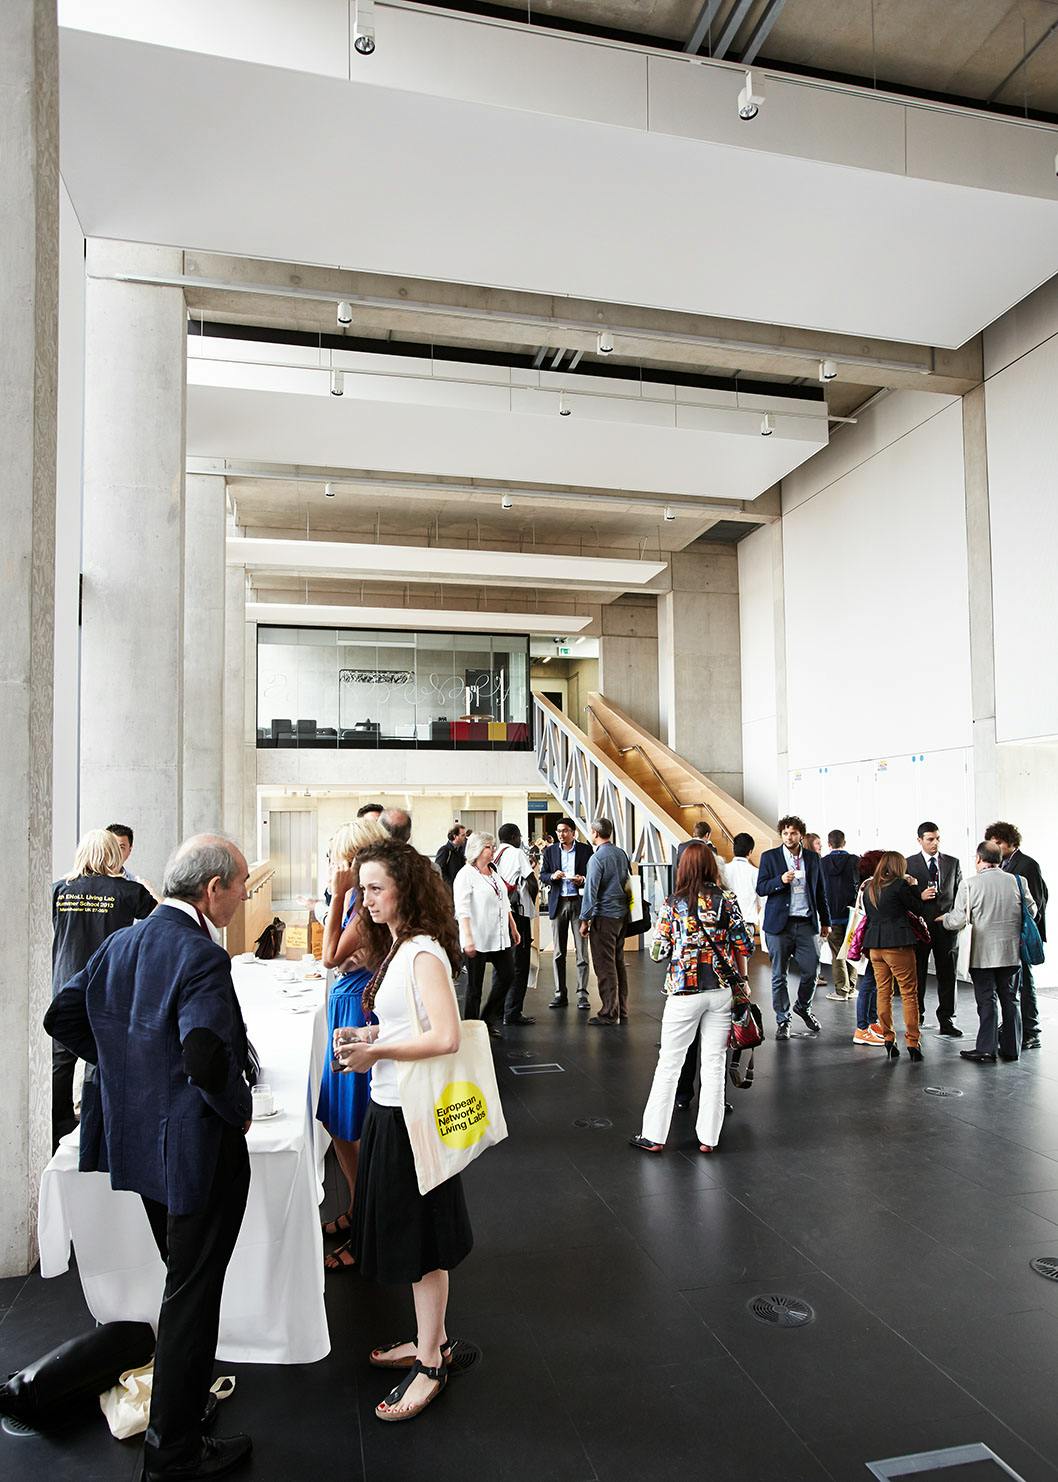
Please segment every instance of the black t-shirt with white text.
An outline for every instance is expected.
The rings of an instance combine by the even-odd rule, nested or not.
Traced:
[[[83,875],[71,881],[61,880],[55,883],[53,890],[53,996],[59,992],[71,978],[83,968],[97,949],[110,934],[150,914],[157,902],[142,883],[125,878],[100,875]]]

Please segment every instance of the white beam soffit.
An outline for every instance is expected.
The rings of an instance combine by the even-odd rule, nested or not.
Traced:
[[[533,612],[459,611],[342,605],[329,605],[247,602],[246,619],[262,625],[290,625],[299,627],[358,628],[393,630],[417,630],[523,634],[579,632],[593,621],[590,616]]]
[[[542,399],[537,392],[526,411],[509,411],[505,391],[499,406],[429,405],[356,398],[349,379],[343,397],[190,384],[187,393],[187,452],[193,458],[296,466],[359,468],[404,475],[587,488],[740,501],[753,500],[827,445],[826,419],[784,418],[771,398],[762,398],[753,416],[691,405],[648,408],[631,402],[621,420],[596,420],[567,392],[568,417],[558,415],[558,393]],[[774,435],[760,437],[761,415],[771,412]]]
[[[669,309],[955,348],[1052,275],[1058,251],[1054,129],[768,76],[766,105],[749,125],[736,118],[741,70],[643,50],[387,7],[379,11],[378,51],[350,65],[343,40],[331,77],[64,29],[61,39],[63,173],[86,234],[221,252]]]
[[[644,588],[667,570],[664,562],[549,555],[482,549],[418,547],[319,540],[227,537],[227,563],[259,571],[280,570],[369,581],[395,579],[408,582],[560,587],[568,591],[627,591]]]

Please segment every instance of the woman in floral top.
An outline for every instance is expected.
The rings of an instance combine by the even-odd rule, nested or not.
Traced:
[[[667,998],[662,1021],[661,1048],[640,1134],[630,1140],[639,1149],[655,1153],[663,1151],[669,1129],[679,1075],[687,1052],[697,1035],[701,1041],[701,1079],[696,1129],[701,1153],[711,1153],[718,1143],[724,1116],[724,1075],[733,1004],[748,999],[744,965],[753,952],[752,937],[745,924],[735,896],[721,885],[716,857],[707,846],[696,841],[684,851],[678,866],[675,893],[667,899],[658,919],[651,954],[654,960],[669,959],[664,988]]]

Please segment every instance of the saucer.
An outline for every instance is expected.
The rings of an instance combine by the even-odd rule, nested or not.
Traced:
[[[258,1114],[253,1116],[252,1121],[257,1122],[272,1119],[281,1114],[282,1108],[276,1104],[271,1112]]]

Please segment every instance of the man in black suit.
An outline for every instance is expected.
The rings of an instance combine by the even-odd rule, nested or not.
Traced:
[[[1037,907],[1035,921],[1042,939],[1046,942],[1046,909],[1048,891],[1038,862],[1021,851],[1021,832],[1011,823],[998,822],[988,826],[985,832],[985,843],[997,846],[1002,857],[1002,870],[1021,876]],[[1021,1009],[1023,1029],[1022,1049],[1040,1048],[1038,1005],[1031,965],[1023,961],[1021,968]]]
[[[921,913],[929,926],[931,942],[916,945],[920,1022],[924,1022],[924,1009],[929,957],[933,955],[938,988],[937,1014],[940,1034],[962,1038],[962,1032],[953,1022],[956,1011],[956,978],[957,934],[947,930],[940,924],[940,918],[954,907],[954,899],[962,880],[961,865],[955,857],[941,853],[939,826],[931,821],[924,821],[918,828],[918,850],[908,858],[908,872],[921,888],[934,888],[936,895],[923,901]]]
[[[548,912],[551,923],[553,952],[554,996],[547,1006],[552,1009],[568,1007],[565,962],[569,934],[572,930],[577,965],[578,1009],[586,1011],[590,1008],[588,993],[588,942],[579,932],[581,902],[588,864],[593,852],[589,845],[575,840],[575,823],[570,817],[562,817],[556,828],[558,842],[550,844],[544,850],[541,863],[541,883],[548,887]]]

